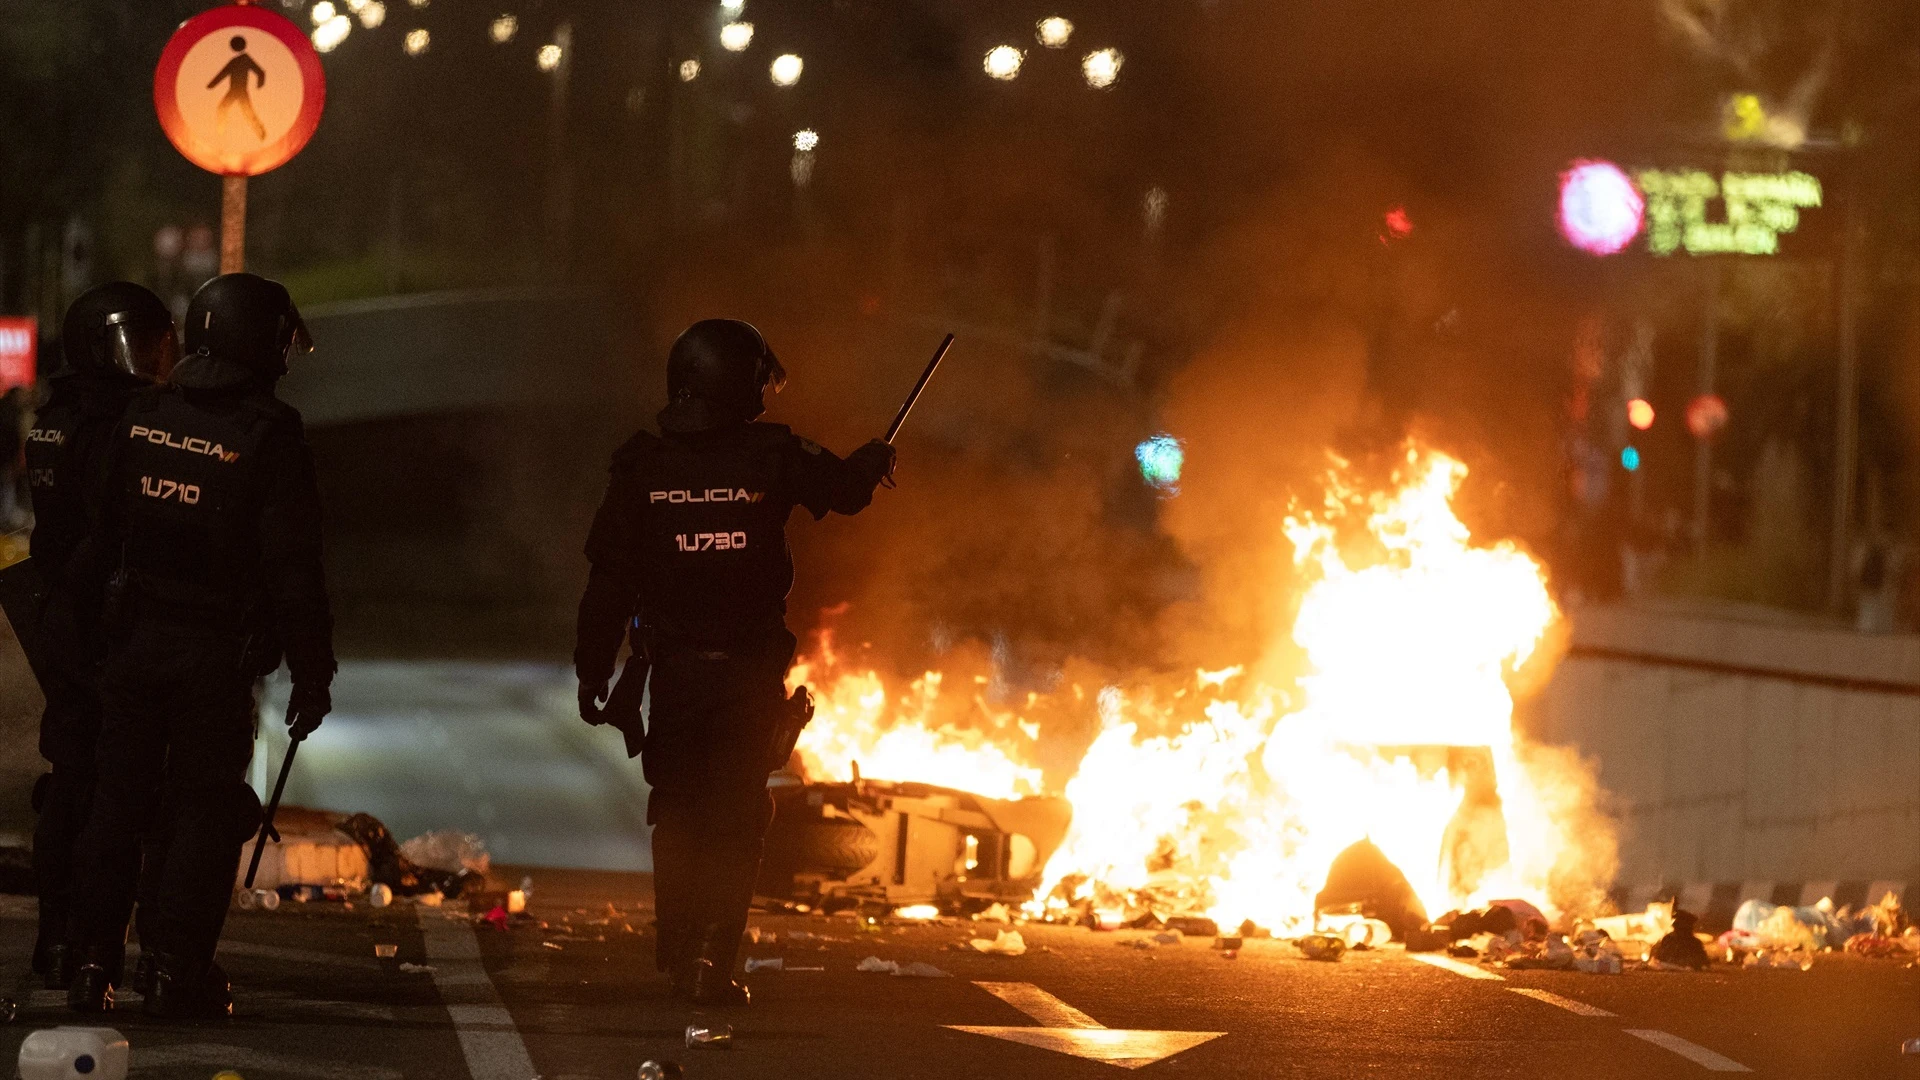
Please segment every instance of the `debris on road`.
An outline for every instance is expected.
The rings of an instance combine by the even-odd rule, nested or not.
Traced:
[[[974,950],[984,954],[1008,956],[1013,957],[1023,955],[1027,950],[1027,946],[1020,932],[1016,930],[1001,930],[996,933],[996,937],[990,941],[986,939],[972,939],[969,943]]]
[[[422,964],[418,964],[410,962],[402,962],[399,966],[399,970],[404,973],[414,974],[423,973],[431,973],[436,970],[432,965]]]
[[[1295,945],[1307,959],[1316,961],[1333,962],[1341,960],[1347,950],[1347,944],[1344,938],[1325,934],[1315,934],[1302,937],[1295,941]]]
[[[1834,917],[1831,901],[1826,899],[1815,905],[1797,907],[1777,905],[1755,899],[1749,899],[1740,905],[1733,918],[1733,929],[1751,932],[1757,936],[1760,946],[1769,949],[1802,949],[1814,951],[1836,944],[1844,944],[1844,936],[1838,941],[1832,940],[1839,932],[1839,923]]]
[[[1325,886],[1315,895],[1315,913],[1344,913],[1382,920],[1391,927],[1393,937],[1404,939],[1406,935],[1427,925],[1427,913],[1407,878],[1372,841],[1362,839],[1340,852],[1329,867]]]
[[[877,973],[903,977],[934,978],[951,978],[949,973],[933,965],[917,961],[902,965],[895,961],[882,960],[876,956],[868,956],[856,966],[856,971],[866,973]],[[790,970],[823,970],[815,968],[795,968]]]
[[[784,967],[784,959],[779,957],[767,958],[750,958],[745,959],[744,969],[747,974],[751,974],[762,971],[781,971]]]
[[[685,1045],[689,1048],[714,1049],[730,1049],[732,1044],[733,1029],[730,1025],[695,1023],[689,1025],[685,1032]]]
[[[680,1064],[673,1062],[645,1061],[638,1069],[638,1080],[681,1080],[684,1074]]]
[[[988,922],[1011,923],[1012,917],[1007,905],[996,901],[980,912],[975,913],[972,917],[973,921]]]
[[[1650,952],[1649,966],[1656,970],[1706,970],[1711,964],[1703,943],[1696,934],[1697,918],[1692,912],[1676,909],[1672,913],[1673,929],[1657,941]]]
[[[376,957],[381,958],[393,958],[397,955],[398,945],[382,943],[374,945],[374,952]]]
[[[399,852],[417,867],[451,873],[464,870],[483,877],[491,867],[491,857],[482,839],[476,835],[452,830],[435,830],[415,837],[399,845]]]
[[[61,1026],[31,1032],[22,1043],[18,1061],[18,1076],[23,1080],[70,1080],[78,1075],[92,1080],[125,1080],[129,1064],[129,1043],[118,1030],[102,1027]]]
[[[377,882],[368,889],[368,903],[375,908],[384,908],[392,902],[393,894],[391,887],[384,883]]]
[[[1902,1055],[1920,1055],[1920,1036],[1906,1040],[1902,1046]]]

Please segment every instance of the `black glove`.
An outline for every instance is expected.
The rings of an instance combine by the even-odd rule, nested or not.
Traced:
[[[332,707],[329,689],[326,685],[296,684],[290,694],[286,720],[292,738],[296,741],[303,740],[317,729]]]
[[[607,720],[603,712],[602,703],[610,696],[606,679],[602,679],[595,683],[582,676],[578,688],[578,705],[581,718],[589,725],[598,726],[605,724]]]
[[[884,483],[891,488],[897,459],[897,451],[891,444],[875,439],[855,450],[848,458],[849,464],[855,468],[869,484],[878,485]]]

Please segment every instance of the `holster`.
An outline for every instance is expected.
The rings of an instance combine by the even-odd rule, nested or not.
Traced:
[[[644,741],[645,729],[642,707],[651,664],[647,654],[643,649],[637,648],[628,657],[602,711],[605,722],[621,732],[630,759],[640,755]]]
[[[769,744],[767,771],[772,772],[783,768],[788,764],[804,729],[815,715],[815,703],[808,688],[803,685],[796,688],[784,703]]]

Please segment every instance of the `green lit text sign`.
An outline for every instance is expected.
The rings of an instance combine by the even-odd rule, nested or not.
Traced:
[[[1646,201],[1646,227],[1649,249],[1655,255],[1666,256],[1681,250],[1692,255],[1720,254],[1775,255],[1779,249],[1779,236],[1797,229],[1801,209],[1819,207],[1823,201],[1820,180],[1804,172],[1760,173],[1725,172],[1718,177],[1700,170],[1642,170],[1634,178]],[[1710,220],[1709,203],[1717,199],[1724,204],[1724,220]]]

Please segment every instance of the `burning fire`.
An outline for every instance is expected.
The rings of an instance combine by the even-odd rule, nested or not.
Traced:
[[[1225,926],[1248,919],[1282,933],[1306,929],[1336,854],[1368,838],[1401,870],[1430,915],[1500,897],[1524,897],[1551,913],[1585,902],[1613,871],[1611,833],[1592,827],[1590,778],[1572,758],[1516,739],[1509,681],[1558,617],[1539,564],[1509,542],[1477,547],[1451,505],[1467,469],[1446,455],[1410,449],[1392,491],[1362,497],[1335,471],[1320,507],[1292,514],[1284,525],[1304,589],[1288,642],[1272,643],[1254,672],[1303,667],[1284,679],[1233,668],[1200,672],[1184,687],[1105,688],[1095,696],[1100,728],[1060,792],[1073,806],[1073,828],[1048,865],[1029,915],[1059,914],[1076,907],[1206,914]],[[876,672],[844,672],[825,637],[818,655],[796,664],[789,682],[810,684],[821,701],[799,748],[808,775],[845,780],[854,776],[932,782],[1002,798],[1041,792],[1038,726],[1013,713],[996,713],[981,697],[943,702],[943,676],[929,671],[894,700]]]

